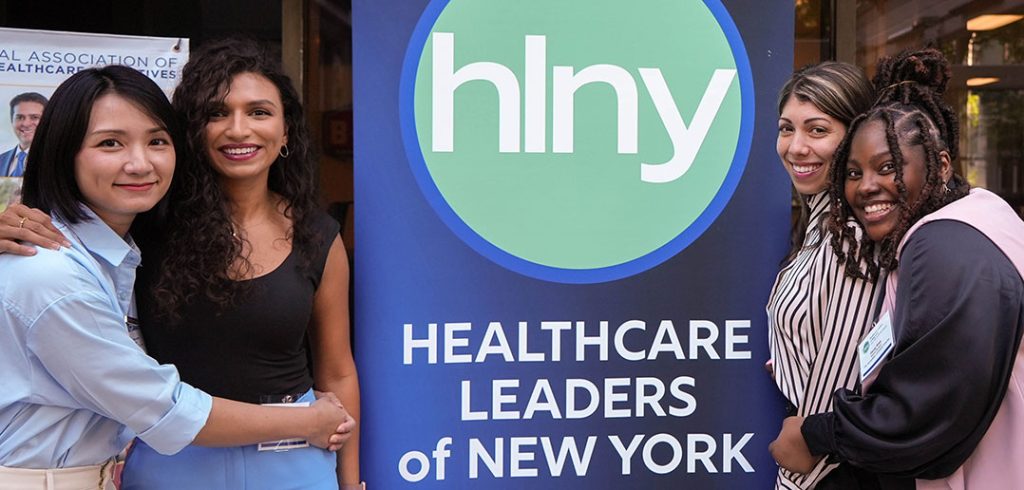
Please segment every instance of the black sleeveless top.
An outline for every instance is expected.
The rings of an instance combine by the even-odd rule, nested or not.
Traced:
[[[179,319],[173,322],[157,316],[150,286],[159,273],[151,266],[140,269],[136,289],[141,328],[148,353],[161,364],[174,364],[184,381],[214,396],[251,403],[260,403],[263,395],[301,394],[313,386],[307,330],[311,319],[314,297],[322,276],[330,246],[339,233],[339,224],[322,212],[313,218],[320,244],[312,263],[305,269],[295,246],[280,266],[268,274],[249,280],[249,287],[233,306],[220,308],[203,295],[194,298],[181,309]],[[161,264],[159,247],[149,247],[146,251],[148,264]]]

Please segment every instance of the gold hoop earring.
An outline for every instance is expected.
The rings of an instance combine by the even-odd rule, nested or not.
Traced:
[[[290,154],[290,150],[286,145],[282,145],[281,149],[279,151],[279,156],[283,159],[287,159]]]

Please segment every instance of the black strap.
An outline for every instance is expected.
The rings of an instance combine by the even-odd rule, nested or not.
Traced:
[[[890,272],[886,269],[880,269],[880,272],[875,284],[877,289],[874,298],[876,302],[872,318],[872,324],[877,323],[880,314],[885,301],[886,283],[887,277]]]

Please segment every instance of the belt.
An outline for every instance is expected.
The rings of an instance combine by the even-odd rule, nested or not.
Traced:
[[[45,469],[32,469],[0,467],[0,488],[7,490],[114,490],[113,473],[114,463],[112,459],[102,464],[67,468]]]

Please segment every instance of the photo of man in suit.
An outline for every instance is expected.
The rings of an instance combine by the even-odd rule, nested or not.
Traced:
[[[48,99],[39,93],[33,92],[26,92],[18,95],[10,100],[10,112],[12,127],[18,143],[15,147],[0,154],[0,176],[19,177],[23,175],[28,153],[38,124]]]

